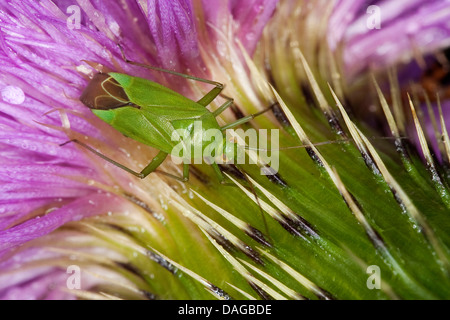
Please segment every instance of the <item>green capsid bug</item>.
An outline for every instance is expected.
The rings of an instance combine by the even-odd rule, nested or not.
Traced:
[[[212,129],[221,132],[240,125],[271,109],[270,107],[260,112],[244,117],[224,126],[219,125],[215,118],[233,104],[233,98],[227,98],[226,102],[213,112],[209,111],[206,107],[220,95],[224,87],[221,83],[130,61],[123,57],[126,62],[138,66],[214,85],[210,91],[198,101],[194,101],[158,83],[142,78],[114,72],[96,74],[82,93],[80,100],[85,105],[98,117],[129,138],[156,148],[159,152],[142,171],[138,172],[130,169],[103,155],[87,145],[77,140],[71,140],[99,156],[105,160],[142,179],[155,172],[175,147],[178,143],[172,140],[172,135],[175,130],[183,129],[190,133],[190,144],[194,148],[199,147],[204,151],[207,147],[211,148],[211,142],[204,139],[198,139],[198,133],[194,129],[194,121],[201,121],[203,132]],[[237,149],[226,142],[226,137],[222,134],[222,141],[214,141],[219,152],[214,156],[226,159],[233,159]],[[183,174],[182,178],[160,171],[159,172],[182,181],[189,181],[189,163],[183,163]],[[216,161],[209,161],[221,183],[224,183],[224,177]]]

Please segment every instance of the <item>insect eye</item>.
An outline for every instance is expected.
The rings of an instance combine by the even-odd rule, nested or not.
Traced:
[[[107,74],[103,73],[98,73],[93,78],[85,89],[80,97],[82,103],[91,109],[106,110],[118,108],[128,104],[129,100],[124,90],[116,80]]]

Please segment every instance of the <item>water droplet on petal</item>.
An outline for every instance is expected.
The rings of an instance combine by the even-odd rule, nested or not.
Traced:
[[[110,25],[108,25],[110,29],[113,33],[114,35],[119,36],[121,32],[120,27],[115,21],[112,22],[108,24]]]
[[[254,41],[255,39],[255,34],[254,32],[251,32],[247,33],[245,37],[247,41]]]
[[[1,90],[1,94],[3,101],[13,104],[17,104],[15,105],[22,104],[25,100],[25,95],[22,89],[18,87],[12,86],[7,86]]]

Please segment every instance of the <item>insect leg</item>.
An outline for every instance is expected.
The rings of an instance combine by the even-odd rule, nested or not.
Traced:
[[[168,155],[166,152],[160,151],[151,161],[144,169],[140,172],[139,177],[143,179],[151,173],[155,171],[162,163],[166,158]]]
[[[102,154],[86,144],[76,139],[72,139],[62,144],[60,144],[60,146],[64,146],[72,142],[77,144],[91,152],[108,162],[112,164],[137,177],[141,178],[141,173],[133,171],[133,170],[125,166],[106,156]]]
[[[226,180],[218,164],[214,162],[210,164],[211,165],[221,185],[236,187],[236,185],[235,184],[230,182],[226,182]]]
[[[223,184],[225,182],[225,178],[220,169],[220,168],[217,163],[213,162],[211,165],[220,183]]]
[[[233,128],[240,125],[248,122],[260,115],[272,109],[274,105],[271,105],[271,106],[261,111],[254,114],[249,115],[237,120],[237,121],[230,123],[220,128],[223,131],[227,129]]]
[[[59,146],[64,146],[72,142],[77,144],[84,148],[108,162],[137,177],[143,179],[151,173],[156,171],[160,173],[175,179],[184,182],[188,180],[189,167],[187,164],[188,170],[185,166],[183,177],[181,178],[171,174],[165,172],[160,170],[156,170],[162,163],[166,158],[169,155],[161,150],[141,172],[137,172],[104,155],[94,149],[86,144],[76,139],[65,142]]]
[[[184,163],[183,166],[183,179],[184,181],[188,181],[189,179],[189,168],[190,168],[188,163]]]
[[[233,104],[234,100],[231,98],[229,98],[225,103],[213,112],[214,117],[217,117],[219,115]]]

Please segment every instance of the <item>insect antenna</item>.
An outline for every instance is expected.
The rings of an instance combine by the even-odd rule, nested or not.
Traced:
[[[299,145],[295,146],[289,146],[276,148],[268,149],[258,148],[246,146],[242,147],[247,150],[260,151],[277,151],[295,149],[302,148],[306,148],[310,146],[311,145]],[[331,144],[335,144],[346,143],[355,140],[352,138],[345,138],[347,139],[334,140],[312,143],[312,145],[317,146],[319,146]],[[405,140],[409,139],[409,137],[373,137],[369,140]]]

